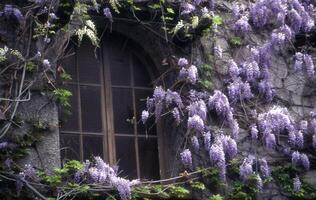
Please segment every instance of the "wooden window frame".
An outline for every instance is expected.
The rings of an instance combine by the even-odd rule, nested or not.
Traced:
[[[156,135],[138,135],[137,127],[137,123],[135,119],[133,125],[133,134],[127,134],[115,133],[114,126],[114,118],[112,89],[115,88],[131,89],[132,93],[133,109],[133,116],[136,117],[136,101],[135,90],[153,90],[153,88],[145,87],[139,87],[134,85],[134,73],[132,56],[136,56],[145,67],[150,66],[146,59],[139,55],[134,53],[130,49],[128,52],[129,66],[131,75],[130,85],[112,85],[109,54],[108,49],[102,46],[106,43],[102,41],[102,45],[98,53],[100,60],[100,84],[84,83],[80,82],[79,77],[78,57],[77,52],[79,47],[75,47],[76,54],[75,55],[75,63],[77,82],[67,81],[67,84],[74,85],[77,91],[78,121],[79,131],[69,131],[61,130],[60,133],[65,134],[79,135],[80,160],[83,161],[84,152],[83,137],[87,135],[94,135],[103,136],[103,159],[112,165],[117,163],[115,136],[132,138],[134,139],[136,162],[137,178],[140,178],[140,159],[138,142],[139,138],[156,138],[158,147],[159,171],[160,178],[166,177],[165,171],[165,167],[163,147],[162,126],[160,121],[157,122],[156,131]],[[97,132],[84,132],[82,122],[82,108],[80,90],[80,86],[96,86],[100,87],[101,117],[102,128],[101,133]],[[151,69],[147,69],[148,73],[151,77],[150,79],[154,81],[154,76]]]

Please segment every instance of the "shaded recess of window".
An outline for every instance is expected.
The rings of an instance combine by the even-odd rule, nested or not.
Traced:
[[[158,140],[156,128],[152,120],[147,127],[141,124],[140,115],[141,111],[145,108],[145,99],[152,94],[152,76],[150,70],[143,63],[141,55],[136,55],[131,41],[120,36],[108,35],[102,43],[101,48],[97,50],[86,41],[83,42],[80,47],[73,47],[72,50],[76,55],[68,57],[62,61],[62,66],[71,75],[72,80],[64,82],[63,86],[69,89],[73,94],[70,100],[71,106],[71,115],[67,116],[61,116],[61,126],[60,133],[62,162],[71,159],[83,160],[92,158],[94,156],[100,156],[110,163],[109,154],[116,155],[114,162],[118,163],[121,175],[131,178],[141,178],[154,179],[159,178]],[[115,145],[108,145],[112,142]]]

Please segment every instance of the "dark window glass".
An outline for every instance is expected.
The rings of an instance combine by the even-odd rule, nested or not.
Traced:
[[[146,87],[151,87],[151,79],[146,66],[142,63],[140,61],[136,56],[133,56],[133,66],[134,80],[134,84],[135,86]]]
[[[80,144],[79,135],[73,134],[66,134],[62,133],[61,132],[60,137],[61,155],[62,163],[66,163],[66,159],[73,160],[71,159],[80,160]]]
[[[88,135],[83,135],[83,144],[84,160],[93,158],[95,156],[100,156],[103,160],[103,138],[102,136]]]
[[[70,113],[68,114],[61,110],[61,116],[62,114],[61,121],[62,119],[61,126],[62,130],[69,131],[79,131],[78,118],[78,97],[77,86],[72,84],[68,84],[67,86],[66,84],[67,89],[71,91],[72,93],[72,95],[69,102],[71,106],[70,109]]]
[[[151,96],[152,95],[152,91],[148,90],[135,89],[135,93],[136,109],[136,115],[138,124],[137,125],[138,134],[141,135],[147,134],[150,135],[156,135],[156,130],[155,119],[154,117],[150,117],[144,126],[141,120],[141,115],[142,111],[146,109],[146,98]]]
[[[114,125],[115,133],[126,134],[134,134],[133,131],[133,125],[131,121],[133,118],[133,114],[132,91],[131,89],[113,88],[112,89],[113,103],[114,121]]]
[[[157,146],[158,148],[157,139],[155,138],[139,138],[139,143],[138,141],[139,146],[139,150],[140,170],[141,176],[142,178],[153,179],[159,179],[159,166],[158,151]]]
[[[131,179],[135,178],[137,177],[136,160],[135,143],[135,139],[132,137],[123,137],[117,136],[115,137],[116,147],[116,154],[120,173],[120,177],[121,176],[125,177],[126,176]]]
[[[72,50],[67,51],[68,57],[64,58],[62,61],[61,65],[68,74],[71,75],[71,82],[77,82],[77,74],[76,61],[76,57],[74,48],[70,49]]]
[[[82,83],[93,83],[100,84],[100,68],[101,64],[97,59],[95,53],[95,47],[92,46],[91,42],[85,41],[83,41],[77,52],[77,62],[79,73],[79,81]]]
[[[83,132],[100,132],[102,131],[101,112],[101,100],[100,87],[98,86],[80,86],[81,104],[82,125]]]
[[[129,59],[128,55],[124,54],[120,55],[115,54],[109,59],[111,59],[110,62],[111,79],[112,85],[129,86],[131,85],[131,81],[130,68]]]

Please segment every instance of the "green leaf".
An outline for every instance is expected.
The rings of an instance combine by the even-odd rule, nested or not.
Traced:
[[[213,24],[216,25],[221,25],[222,23],[222,17],[221,17],[218,15],[214,15],[212,19]]]
[[[199,22],[199,17],[197,16],[193,16],[192,18],[192,22],[191,25],[192,23],[192,28],[194,28],[194,29],[198,26]]]
[[[169,8],[166,8],[167,13],[171,14],[175,14],[175,13],[173,9],[174,8],[167,7]]]

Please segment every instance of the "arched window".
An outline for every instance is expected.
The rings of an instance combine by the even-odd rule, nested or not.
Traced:
[[[154,124],[145,126],[141,123],[140,116],[141,112],[145,107],[145,101],[146,97],[151,95],[153,86],[152,83],[154,77],[151,66],[144,60],[149,60],[140,48],[129,39],[118,35],[108,34],[100,44],[100,48],[96,49],[87,41],[83,41],[80,47],[73,47],[74,55],[63,60],[62,65],[68,73],[72,75],[72,80],[64,81],[64,86],[72,92],[71,102],[71,115],[62,118],[60,133],[62,162],[68,159],[73,159],[82,160],[89,159],[93,156],[99,156],[104,158],[108,162],[112,164],[118,163],[119,167],[122,171],[121,175],[131,178],[141,178],[154,179],[159,178],[159,166],[158,139],[156,126]]]

